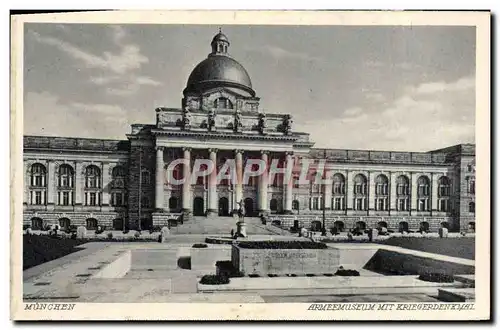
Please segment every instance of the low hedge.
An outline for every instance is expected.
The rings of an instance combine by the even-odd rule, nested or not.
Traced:
[[[238,247],[245,249],[327,249],[328,247],[326,244],[318,242],[304,241],[246,241],[238,243]]]
[[[201,284],[212,285],[228,284],[230,281],[229,277],[221,275],[205,275],[201,278],[200,282]]]
[[[360,276],[360,274],[357,270],[345,269],[340,269],[333,275],[340,276]]]
[[[438,273],[424,273],[426,274],[421,274],[418,279],[424,281],[428,282],[445,283],[453,283],[455,278],[451,275],[444,274]]]
[[[208,246],[207,244],[201,243],[196,243],[191,247],[194,248],[207,248]]]

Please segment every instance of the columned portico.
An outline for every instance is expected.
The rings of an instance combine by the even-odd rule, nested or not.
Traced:
[[[192,206],[191,199],[192,201],[191,178],[191,148],[183,148],[183,154],[184,162],[183,166],[184,180],[182,190],[182,207],[184,215],[190,215],[192,212]]]
[[[259,210],[262,214],[266,214],[269,212],[268,201],[268,163],[268,151],[261,151],[261,161],[265,164],[265,168],[263,172],[259,178],[259,190],[258,194],[259,202]]]
[[[293,186],[292,174],[293,166],[293,157],[291,152],[286,152],[286,161],[285,165],[286,169],[284,179],[285,197],[284,201],[285,201],[283,209],[284,209],[284,212],[289,214],[292,213],[292,208]]]
[[[164,171],[164,154],[163,156],[164,147],[158,146],[156,149],[156,180],[155,185],[155,207],[158,212],[164,212],[164,180],[165,176]]]
[[[218,215],[218,211],[217,180],[217,149],[209,149],[209,158],[214,167],[209,176],[208,187],[208,198],[209,206],[207,211],[207,215]]]
[[[242,202],[243,196],[243,151],[241,150],[236,150],[235,153],[236,175],[236,181],[234,186],[235,192],[235,198],[233,202],[233,210],[236,211],[238,210],[238,203]]]

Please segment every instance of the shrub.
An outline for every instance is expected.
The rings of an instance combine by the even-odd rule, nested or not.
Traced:
[[[256,278],[261,276],[258,274],[249,274],[250,279],[251,278]]]
[[[217,274],[226,276],[231,278],[236,277],[244,277],[244,273],[241,272],[237,269],[233,267],[232,261],[226,260],[222,261],[217,261],[216,264]]]
[[[332,227],[330,230],[331,234],[334,236],[338,235],[339,233],[338,228],[336,227]]]
[[[141,232],[140,231],[136,231],[134,234],[134,235],[135,238],[139,238],[141,236]]]
[[[108,240],[109,239],[112,239],[113,237],[113,233],[111,232],[110,231],[107,235]]]
[[[268,277],[272,277],[270,278],[274,277],[278,277],[278,275],[276,274],[268,274]]]
[[[196,243],[191,247],[194,248],[207,248],[208,246],[207,244],[201,243]]]
[[[75,240],[76,238],[77,240],[77,234],[75,233],[71,233],[71,239]]]
[[[443,283],[453,283],[454,279],[452,275],[450,275],[439,273],[424,273],[419,276],[419,280],[430,282]]]
[[[23,225],[23,231],[29,228],[31,228],[31,226],[29,225]]]
[[[99,227],[95,230],[95,234],[100,234],[104,232],[105,227],[103,226],[97,226]]]
[[[238,243],[239,248],[252,249],[327,249],[328,247],[326,244],[318,242],[304,241],[243,241]]]
[[[322,275],[325,275],[323,276],[330,277],[334,275],[331,273],[326,273]]]
[[[340,269],[333,275],[340,276],[360,276],[360,273],[358,271],[349,269]]]
[[[221,275],[205,275],[201,278],[200,282],[201,284],[212,285],[228,284],[230,281],[229,277]]]
[[[308,277],[314,277],[315,275],[316,274],[309,273],[305,275]]]

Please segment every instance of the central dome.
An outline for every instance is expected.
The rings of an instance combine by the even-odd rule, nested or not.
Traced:
[[[242,65],[227,54],[227,49],[229,45],[229,41],[225,35],[219,32],[212,40],[212,51],[207,58],[198,64],[191,73],[188,79],[187,86],[184,93],[194,92],[199,93],[212,88],[221,87],[229,87],[242,90],[254,97],[255,95],[249,75]]]

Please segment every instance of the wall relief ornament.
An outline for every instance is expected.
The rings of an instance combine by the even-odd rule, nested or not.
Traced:
[[[208,120],[207,127],[209,131],[214,131],[215,129],[215,120],[216,114],[214,110],[213,109],[209,112],[208,116]]]
[[[266,115],[267,114],[261,113],[259,115],[259,119],[258,128],[260,133],[262,134],[264,133],[266,128],[267,128]]]
[[[286,115],[283,120],[283,131],[286,135],[290,135],[292,132],[292,130],[293,120],[291,115]]]
[[[184,107],[188,110],[198,110],[200,106],[200,104],[199,100],[195,99],[188,99],[186,103],[186,107]]]
[[[188,109],[184,109],[183,113],[182,124],[183,128],[187,130],[191,128],[192,122],[192,116],[189,110]]]
[[[234,118],[234,123],[233,128],[235,132],[240,132],[243,126],[242,123],[241,112],[236,110]]]

